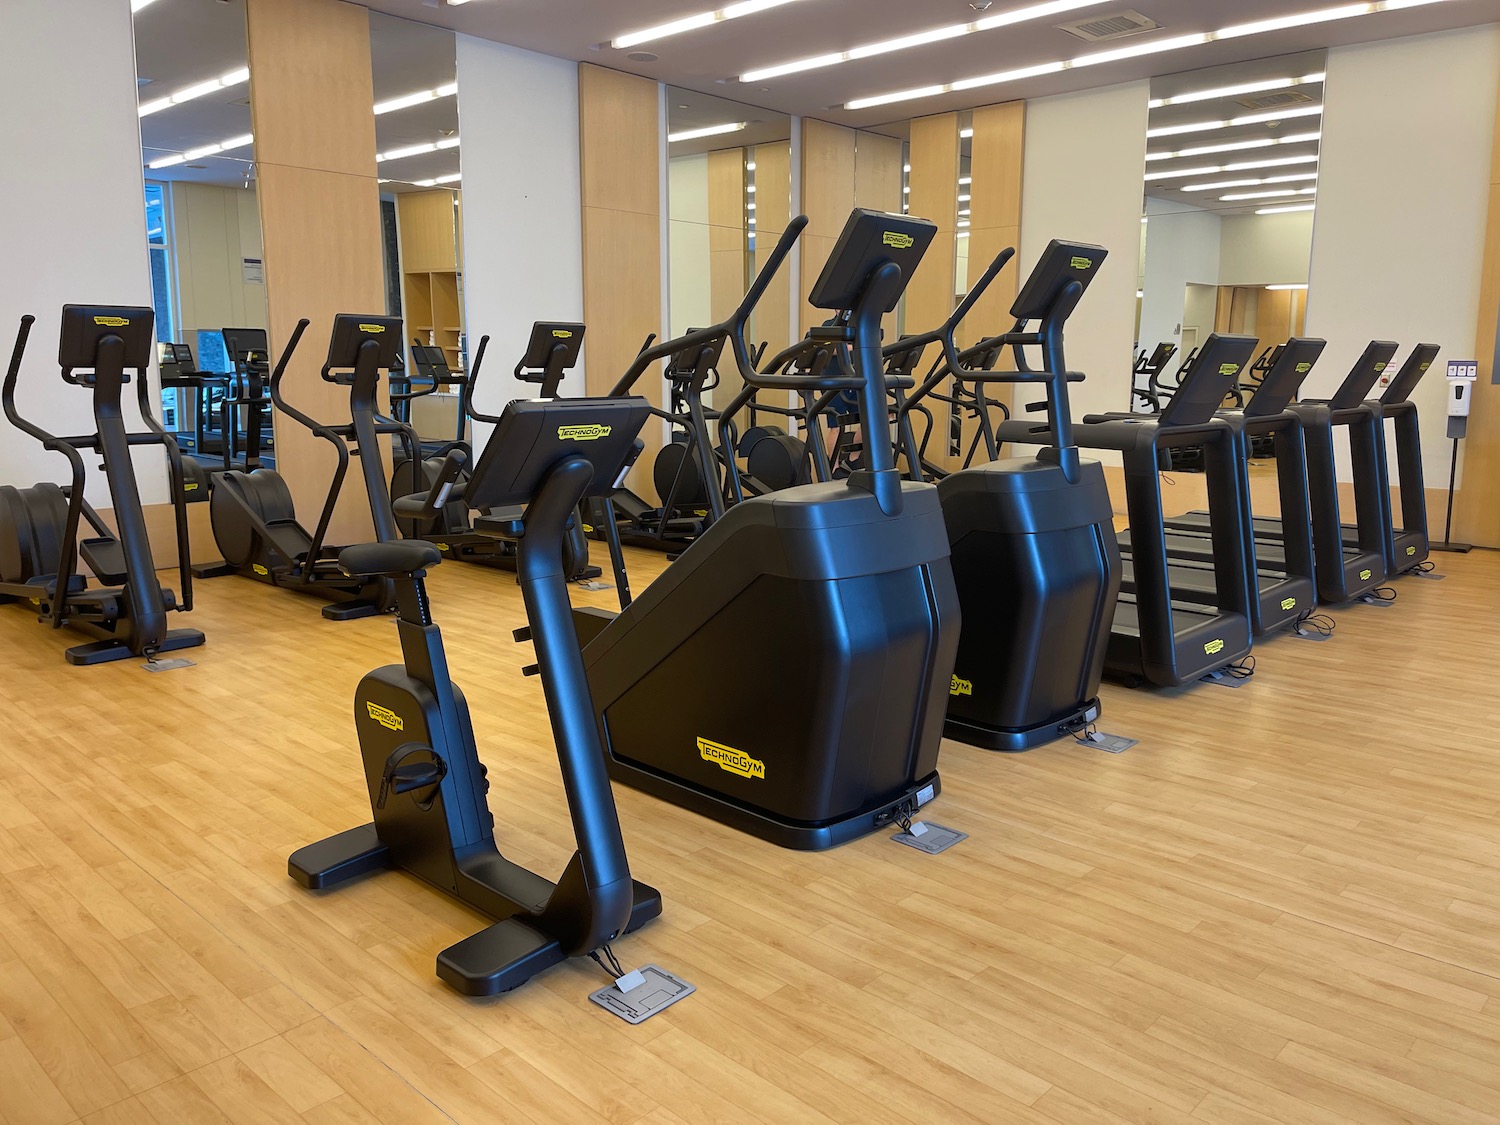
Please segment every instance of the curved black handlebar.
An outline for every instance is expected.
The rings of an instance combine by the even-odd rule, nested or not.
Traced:
[[[887,358],[936,341],[941,344],[948,372],[962,377],[966,372],[964,357],[974,358],[989,349],[977,345],[959,353],[954,337],[957,328],[990,285],[1016,254],[1014,247],[1007,247],[999,254],[945,322],[937,328],[922,334],[905,336],[885,346],[883,353]]]

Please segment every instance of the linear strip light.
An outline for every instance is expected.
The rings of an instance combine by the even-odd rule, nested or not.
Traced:
[[[1216,31],[1175,37],[1016,70],[852,100],[843,104],[843,109],[852,111],[1008,82],[1033,75],[1102,64],[1200,45],[1224,39],[1241,38],[1357,16],[1447,2],[1451,0],[1378,0],[1378,2],[1353,4],[1304,12],[1275,19],[1230,26]]]
[[[461,180],[461,173],[455,173],[420,181],[413,181],[413,186],[426,187],[433,187],[455,182]]]
[[[1219,202],[1229,202],[1282,197],[1304,196],[1317,193],[1316,186],[1300,189],[1285,189],[1247,193],[1237,193],[1219,196]]]
[[[202,146],[174,155],[157,159],[149,163],[148,167],[153,170],[168,167],[209,156],[220,154],[248,146],[253,143],[253,133],[231,138],[219,143]]]
[[[1255,211],[1255,215],[1267,215],[1314,211],[1317,205],[1309,203],[1296,205],[1260,208]]]
[[[1148,153],[1146,157],[1147,162],[1179,158],[1209,155],[1219,153],[1282,145],[1317,142],[1320,138],[1320,132],[1304,133],[1277,138],[1260,138],[1251,140],[1190,148],[1168,152]]]
[[[1307,84],[1319,84],[1325,81],[1326,75],[1323,71],[1302,76],[1266,80],[1187,93],[1165,98],[1151,99],[1148,104],[1150,109],[1236,97],[1243,94],[1256,93],[1285,89]]]
[[[611,40],[611,46],[616,49],[623,49],[653,40],[678,34],[757,13],[794,2],[796,0],[744,0],[718,10],[701,13],[622,35]]]
[[[1322,105],[1248,115],[1226,120],[1208,121],[1149,129],[1146,134],[1149,139],[1246,126],[1320,115],[1324,112]]]
[[[867,44],[844,51],[828,53],[748,71],[738,76],[741,83],[758,82],[784,76],[935,43],[1001,27],[1048,17],[1099,4],[1103,0],[1053,0],[1001,13],[965,24],[953,24],[887,40]]]
[[[456,95],[458,87],[456,83],[450,83],[433,89],[422,91],[376,103],[372,110],[376,116],[446,97]]]
[[[746,121],[715,125],[668,134],[668,141],[673,143],[683,141],[705,138],[743,130],[748,126]]]
[[[385,162],[457,147],[461,141],[458,136],[444,138],[438,142],[410,146],[393,150],[377,155],[376,162]]]
[[[1198,191],[1225,190],[1242,187],[1255,187],[1286,183],[1291,183],[1318,179],[1318,173],[1313,172],[1258,178],[1224,181],[1211,183],[1188,185],[1182,188],[1183,191]]]
[[[242,67],[227,73],[217,78],[198,83],[181,89],[170,95],[154,99],[138,105],[138,116],[143,117],[153,114],[174,105],[189,101],[220,90],[232,87],[248,81],[250,71]]]
[[[155,1],[153,0],[131,0],[131,6],[132,14],[137,13]]]
[[[1319,158],[1315,154],[1261,161],[1247,161],[1218,166],[1199,167],[1190,169],[1176,169],[1146,174],[1144,178],[1147,182],[1158,180],[1220,174],[1226,172],[1250,171],[1264,168],[1311,163],[1316,163]]]
[[[1268,285],[1263,287],[1269,291],[1308,291],[1309,285],[1305,283],[1300,284],[1282,284]]]

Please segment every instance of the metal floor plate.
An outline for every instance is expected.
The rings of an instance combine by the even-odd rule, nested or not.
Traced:
[[[629,1023],[639,1024],[695,991],[696,987],[654,964],[647,964],[638,970],[644,981],[626,993],[622,993],[614,983],[589,994],[589,999]]]

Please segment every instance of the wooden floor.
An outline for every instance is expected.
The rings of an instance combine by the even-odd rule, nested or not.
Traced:
[[[434,953],[485,922],[411,879],[393,872],[318,898],[288,881],[285,858],[296,846],[369,819],[350,723],[350,694],[362,671],[396,657],[390,621],[325,622],[316,602],[233,577],[200,584],[196,622],[210,637],[192,669],[147,675],[135,662],[75,669],[62,662],[63,641],[11,606],[0,612],[0,1119],[9,1125],[281,1123],[774,1123],[1457,1125],[1500,1121],[1500,553],[1438,558],[1447,582],[1401,579],[1395,607],[1342,609],[1333,642],[1278,639],[1257,650],[1259,670],[1249,687],[1156,694],[1107,689],[1104,727],[1142,740],[1120,757],[1065,743],[1014,756],[944,746],[944,793],[928,818],[971,834],[945,856],[928,858],[877,835],[826,854],[787,853],[624,788],[617,793],[635,874],[663,890],[665,916],[614,948],[629,965],[655,960],[697,984],[698,993],[640,1028],[627,1026],[585,1000],[604,976],[591,962],[566,965],[494,1003],[464,1001],[434,979]],[[500,840],[513,859],[556,874],[572,847],[537,682],[518,673],[531,654],[508,636],[522,618],[510,576],[453,564],[433,574],[433,599],[493,777]]]

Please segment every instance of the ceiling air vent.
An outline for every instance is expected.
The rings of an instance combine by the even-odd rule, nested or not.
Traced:
[[[1235,99],[1237,104],[1254,111],[1264,111],[1288,108],[1314,104],[1315,99],[1298,90],[1281,90],[1263,94],[1253,95]]]
[[[1090,43],[1104,42],[1159,29],[1162,25],[1135,10],[1128,10],[1117,13],[1056,25],[1061,30]]]

